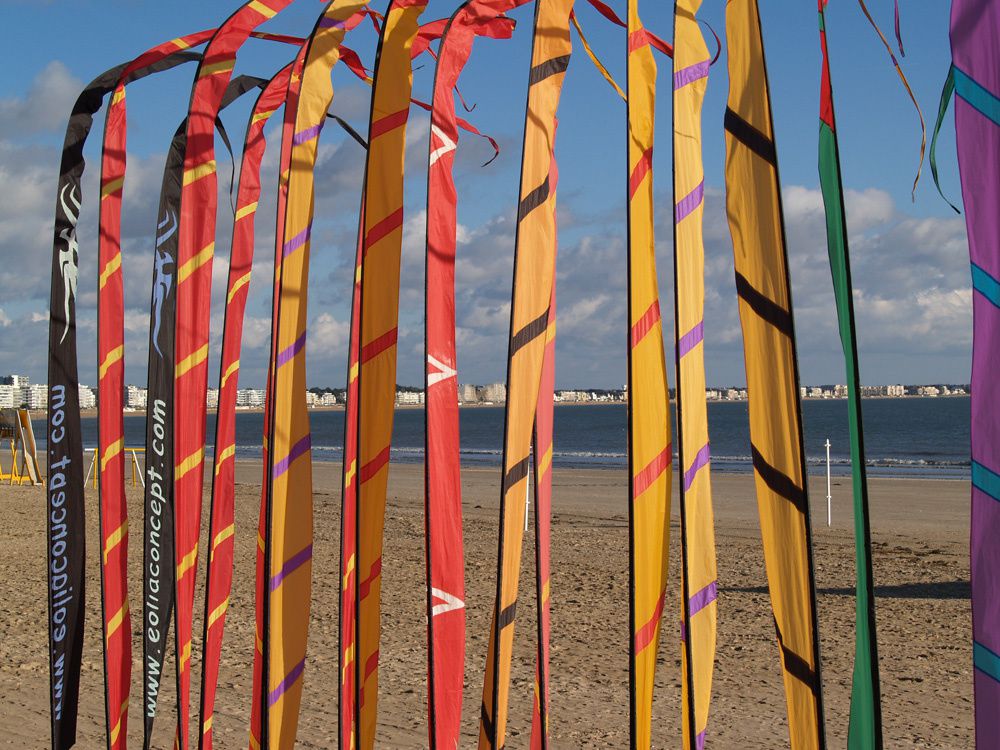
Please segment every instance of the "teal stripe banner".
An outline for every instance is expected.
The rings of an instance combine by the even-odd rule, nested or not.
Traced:
[[[990,120],[1000,127],[1000,99],[994,94],[977,82],[957,66],[953,66],[955,89],[957,95]]]
[[[974,640],[973,660],[975,668],[1000,683],[1000,656],[989,648]]]
[[[990,469],[977,461],[972,461],[972,482],[973,486],[991,497],[995,500],[1000,501],[1000,475]]]
[[[972,265],[972,278],[973,288],[993,304],[1000,308],[1000,282],[979,266],[974,263]]]

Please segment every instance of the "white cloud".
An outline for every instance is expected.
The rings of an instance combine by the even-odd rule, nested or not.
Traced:
[[[0,100],[0,138],[43,132],[57,132],[63,129],[73,105],[83,86],[83,82],[76,78],[62,62],[55,60],[45,66],[33,79],[25,96]]]
[[[338,320],[328,313],[321,313],[312,320],[309,326],[309,349],[311,358],[322,360],[332,359],[346,353],[350,332],[350,323]]]

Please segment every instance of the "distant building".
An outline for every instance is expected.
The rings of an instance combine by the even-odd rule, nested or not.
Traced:
[[[126,385],[124,395],[124,408],[134,410],[145,410],[147,403],[147,388],[133,385]]]
[[[237,407],[257,409],[263,408],[265,401],[265,391],[262,389],[251,389],[241,389],[237,390]]]
[[[502,383],[495,383],[483,386],[477,388],[477,394],[480,401],[497,404],[502,404],[506,402],[506,385]]]
[[[92,388],[86,385],[81,384],[78,388],[79,398],[79,407],[84,410],[96,408],[97,402],[96,396]]]
[[[941,390],[934,386],[922,386],[917,388],[917,395],[921,396],[930,397],[936,397],[941,395]]]
[[[842,384],[834,385],[833,392],[833,398],[847,398],[848,392],[847,386]]]
[[[0,384],[0,408],[16,408],[20,406],[20,393],[19,389],[15,389],[13,385],[7,384]],[[17,402],[15,405],[15,391],[17,394]]]
[[[8,375],[0,377],[0,384],[11,387],[11,397],[13,401],[13,406],[8,408],[20,408],[22,404],[29,402],[29,394],[28,392],[31,387],[30,379],[26,376],[22,375]],[[6,403],[6,396],[0,396]]]
[[[331,407],[337,405],[338,401],[336,393],[329,391],[320,393],[313,391],[307,391],[306,396],[307,407],[314,408]]]
[[[478,400],[477,389],[475,385],[471,384],[459,384],[458,389],[458,399],[459,403],[468,404],[476,403]]]
[[[424,404],[425,398],[423,391],[397,391],[396,396],[396,405],[420,405]]]
[[[28,409],[35,410],[45,410],[47,407],[47,385],[43,384],[37,384],[28,386],[22,390],[22,403],[26,404]]]
[[[27,376],[19,375],[8,375],[4,376],[0,376],[0,384],[12,386],[17,389],[22,389],[30,386],[30,380]]]
[[[210,409],[217,409],[219,405],[219,389],[209,388],[206,393],[206,407]]]
[[[900,384],[895,384],[886,386],[886,395],[890,397],[902,397],[906,395],[906,390],[904,386]]]

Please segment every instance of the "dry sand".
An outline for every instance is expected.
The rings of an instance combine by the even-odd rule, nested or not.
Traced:
[[[886,748],[972,748],[972,687],[968,567],[968,483],[951,481],[875,479],[871,481],[874,553]],[[625,474],[617,471],[556,470],[552,564],[551,738],[554,748],[627,748],[627,647]],[[708,738],[710,748],[787,748],[788,740],[778,657],[768,599],[751,476],[714,475],[719,567],[719,644]],[[48,742],[44,514],[41,488],[0,488],[0,747],[43,748]],[[392,465],[386,530],[378,747],[426,747],[422,468]],[[853,552],[849,479],[835,479],[833,528],[825,526],[825,483],[811,484],[827,728],[831,747],[845,746],[853,652]],[[336,747],[337,621],[337,559],[339,551],[339,464],[315,466],[314,589],[299,748]],[[251,685],[254,551],[260,467],[246,462],[238,467],[236,579],[228,617],[215,731],[219,748],[244,748]],[[474,746],[495,568],[499,470],[467,469],[464,473],[468,646],[463,747]],[[96,494],[88,489],[89,571],[87,638],[83,666],[79,748],[104,747]],[[526,748],[530,727],[534,639],[531,534],[526,539],[507,747]],[[661,643],[654,714],[654,747],[679,747],[679,645],[668,614]],[[134,675],[129,727],[133,745],[141,740],[139,619],[133,611]],[[173,738],[173,674],[167,669],[154,747],[169,748]],[[133,602],[139,601],[141,540],[134,531],[130,547]],[[675,502],[669,601],[676,602],[677,539]],[[130,513],[141,518],[141,492],[129,488]]]

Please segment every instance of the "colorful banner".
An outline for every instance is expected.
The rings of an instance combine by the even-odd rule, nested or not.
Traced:
[[[276,312],[276,344],[271,377],[268,494],[264,540],[265,580],[263,623],[263,643],[260,746],[269,750],[283,750],[294,746],[302,693],[310,609],[312,541],[312,487],[309,420],[305,401],[305,354],[309,257],[314,201],[314,175],[319,137],[333,96],[331,72],[339,57],[339,47],[352,17],[364,8],[360,0],[328,4],[308,42],[297,107],[286,107],[286,122],[294,122],[284,222],[280,280]]]
[[[751,446],[767,576],[784,679],[791,748],[825,748],[818,633],[809,512],[799,398],[799,383],[779,177],[757,0],[732,0],[726,7],[730,91],[724,123],[726,132],[726,207],[734,246],[736,285],[743,336],[749,403]]]
[[[250,0],[229,17],[210,39],[195,77],[189,109],[178,231],[178,253],[176,277],[176,322],[174,388],[174,481],[176,583],[175,588],[175,631],[178,708],[178,750],[186,750],[189,744],[192,620],[202,505],[212,263],[214,251],[217,192],[214,134],[216,116],[234,68],[237,52],[256,27],[272,17],[289,4],[290,0]]]
[[[124,483],[124,429],[122,417],[124,381],[124,305],[121,266],[121,206],[126,167],[127,118],[124,83],[119,81],[108,108],[101,162],[99,222],[98,343],[98,401],[101,406],[98,415],[98,468],[102,549],[101,559],[104,638],[107,737],[109,749],[126,746],[127,724],[132,662],[131,623],[127,577],[128,519]]]
[[[143,690],[144,748],[149,749],[157,704],[173,602],[174,579],[173,568],[173,488],[169,480],[172,465],[173,415],[172,393],[174,361],[173,352],[176,314],[174,289],[177,255],[177,229],[187,121],[183,121],[176,132],[167,155],[160,196],[153,262],[147,392],[145,463],[143,580]],[[248,76],[240,76],[229,83],[220,111],[249,90],[263,85],[264,80]],[[228,136],[219,119],[217,127],[231,153]]]
[[[344,458],[342,469],[343,490],[341,515],[340,598],[340,637],[338,651],[339,675],[338,747],[342,750],[352,750],[356,747],[358,710],[356,668],[354,664],[357,602],[356,552],[357,548],[357,465],[358,445],[357,441],[358,379],[360,348],[360,290],[363,236],[359,233],[355,256],[355,272],[352,293],[351,332],[348,355],[348,373],[346,393]],[[364,195],[359,212],[359,222],[363,223]]]
[[[403,184],[407,124],[412,83],[410,50],[419,29],[418,20],[426,8],[426,0],[391,0],[385,15],[374,71],[362,211],[358,324],[360,339],[357,379],[357,511],[355,515],[357,547],[355,565],[355,641],[352,649],[354,678],[354,697],[357,747],[367,750],[374,747],[377,721],[381,591],[382,548],[389,458],[395,402],[400,264],[403,220]]]
[[[173,463],[173,389],[175,300],[175,277],[177,254],[177,229],[186,129],[185,120],[176,132],[167,155],[158,207],[153,262],[148,363],[145,456],[142,635],[143,639],[143,748],[149,750],[157,706],[173,602],[173,488],[171,480]]]
[[[172,469],[173,413],[172,394],[174,359],[175,310],[174,279],[177,257],[177,229],[186,132],[186,119],[174,134],[166,161],[161,190],[154,250],[148,363],[145,462],[143,577],[143,687],[144,749],[149,747],[156,710],[173,601],[173,487],[169,479]],[[262,83],[261,79],[242,76],[230,82],[221,109],[225,107],[248,90]],[[228,136],[219,120],[217,127],[229,148]]]
[[[429,747],[433,750],[451,750],[459,741],[465,668],[465,601],[455,326],[455,268],[457,220],[457,194],[452,170],[461,127],[467,127],[455,113],[454,90],[477,35],[508,39],[514,23],[501,14],[519,3],[470,0],[457,8],[444,29],[438,52],[431,110],[427,200],[425,289],[425,425],[425,487],[428,644]]]
[[[271,115],[283,105],[291,71],[289,64],[267,82],[257,80],[262,89],[254,105],[244,139],[230,256],[220,370],[219,398],[216,422],[213,481],[209,534],[211,545],[207,561],[200,716],[199,750],[210,750],[213,745],[212,724],[225,620],[233,576],[233,554],[235,479],[235,415],[242,331],[254,253],[255,215],[261,190],[260,169],[266,145],[263,129]]]
[[[264,699],[264,651],[265,611],[269,600],[265,593],[269,578],[264,544],[270,517],[270,467],[272,462],[270,444],[272,432],[274,367],[276,360],[278,306],[282,266],[287,195],[297,103],[301,85],[306,49],[304,44],[293,63],[284,100],[276,200],[276,215],[271,307],[271,331],[262,438],[262,473],[256,556],[255,595],[255,644],[249,733],[251,750],[260,750],[261,744],[263,715],[266,705]]]
[[[638,15],[637,0],[629,0],[627,26],[627,153],[628,241],[627,260],[629,334],[628,338],[629,532],[629,653],[631,749],[642,750],[651,747],[651,728],[654,681],[668,568],[672,452],[667,380],[655,256],[652,168],[657,70],[647,34]]]
[[[554,283],[550,305],[544,356],[536,410],[533,440],[533,478],[535,505],[534,525],[535,541],[536,603],[537,618],[536,629],[536,671],[534,691],[534,702],[530,743],[531,750],[549,750],[548,719],[549,699],[550,601],[551,524],[555,359],[556,309],[556,287]]]
[[[554,149],[557,109],[572,47],[569,29],[573,0],[538,0],[535,11],[531,64],[529,76],[514,261],[514,279],[511,312],[498,554],[497,587],[486,665],[481,712],[479,750],[498,750],[504,746],[520,565],[532,433],[544,359],[555,270],[556,238],[556,175]]]
[[[681,538],[682,708],[683,747],[698,750],[705,746],[716,648],[717,594],[717,573],[711,485],[704,346],[704,245],[703,241],[704,175],[702,160],[702,107],[709,76],[710,56],[696,17],[701,0],[678,0],[674,11],[673,146],[675,337],[677,433]]]
[[[827,0],[818,0],[818,6],[822,60],[820,97],[819,172],[826,217],[828,251],[838,316],[838,326],[844,354],[847,382],[855,537],[856,597],[855,632],[855,653],[848,738],[848,747],[854,750],[881,748],[883,743],[873,575],[871,556],[870,523],[863,431],[859,368],[846,216],[845,212],[828,52],[824,8]]]
[[[108,747],[112,748],[127,745],[127,719],[132,664],[131,619],[127,577],[128,517],[124,485],[124,467],[126,459],[122,410],[124,391],[124,291],[122,274],[121,221],[123,187],[126,174],[127,130],[126,86],[128,70],[119,79],[108,108],[101,159],[98,254],[99,258],[98,302],[98,399],[101,406],[98,416],[98,468],[102,548],[101,565],[104,627],[106,720]],[[161,44],[160,57],[204,40],[207,34],[203,33]]]
[[[54,750],[71,747],[75,742],[85,611],[85,526],[82,440],[79,409],[79,385],[76,337],[76,307],[79,254],[77,227],[83,200],[81,185],[85,165],[83,150],[96,113],[100,110],[105,96],[135,80],[200,58],[194,53],[180,51],[204,42],[214,30],[160,44],[128,63],[117,66],[98,76],[83,90],[74,105],[65,133],[56,200],[51,287],[48,377],[48,422],[47,559],[49,630],[51,739]]]
[[[950,30],[953,63],[952,72],[956,96],[955,117],[958,157],[969,242],[973,293],[973,327],[971,445],[972,469],[971,526],[971,567],[976,743],[978,748],[993,747],[1000,736],[1000,590],[1000,379],[995,372],[1000,349],[1000,178],[996,160],[1000,152],[1000,4],[994,0],[953,0]]]

